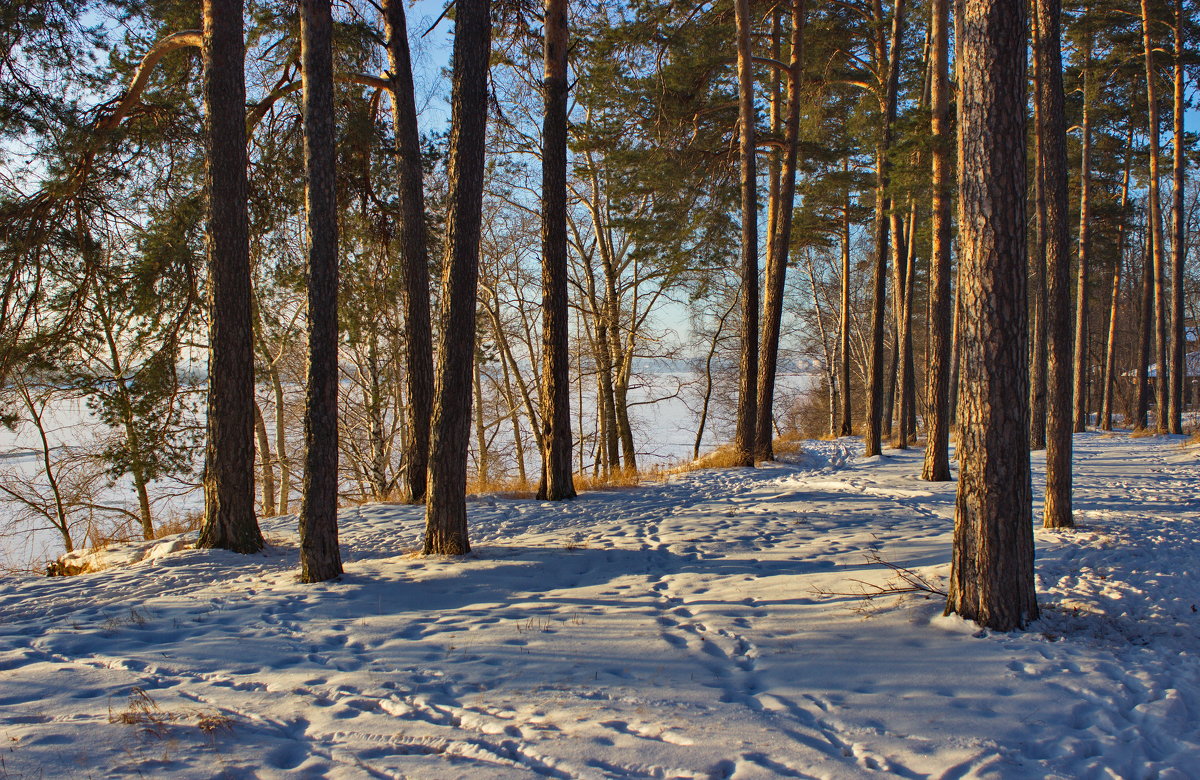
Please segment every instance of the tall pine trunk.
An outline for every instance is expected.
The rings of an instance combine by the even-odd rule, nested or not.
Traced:
[[[1041,108],[1037,97],[1042,91],[1041,70],[1039,66],[1039,47],[1035,44],[1040,38],[1037,16],[1035,12],[1030,19],[1033,43],[1031,61],[1033,67],[1034,165],[1034,249],[1029,272],[1032,302],[1031,350],[1029,367],[1030,379],[1030,446],[1032,450],[1044,450],[1046,446],[1047,336],[1046,311],[1046,195],[1044,185],[1044,142],[1042,134]]]
[[[443,284],[442,340],[437,362],[435,399],[432,419],[424,554],[464,555],[470,551],[466,511],[466,483],[471,401],[471,380],[475,349],[475,324],[487,112],[487,81],[491,32],[489,0],[457,0],[453,63],[448,209]]]
[[[407,344],[405,380],[408,399],[406,407],[407,447],[404,455],[402,482],[406,501],[417,502],[424,500],[426,490],[433,389],[432,325],[429,305],[430,291],[421,150],[403,0],[384,0],[383,10],[392,90],[393,123],[398,164],[400,218],[400,250],[404,277],[405,333]]]
[[[853,434],[852,419],[851,368],[850,343],[850,277],[851,271],[850,248],[850,192],[847,188],[842,206],[841,225],[841,299],[839,333],[840,384],[841,388],[841,408],[839,436],[849,436]],[[848,160],[843,167],[843,172],[848,172]]]
[[[1117,255],[1113,269],[1105,355],[1102,377],[1102,393],[1099,425],[1101,430],[1111,431],[1113,426],[1113,400],[1115,383],[1117,324],[1126,241],[1126,216],[1128,209],[1129,190],[1132,158],[1130,152],[1133,142],[1133,127],[1131,122],[1127,138],[1119,208]]]
[[[332,12],[330,0],[300,0],[308,263],[308,350],[307,393],[304,418],[305,468],[299,527],[302,582],[316,582],[331,579],[343,573],[338,544],[337,507],[338,473],[338,235],[335,167],[335,139],[332,61]]]
[[[868,412],[864,432],[864,452],[867,457],[881,453],[885,399],[884,377],[887,269],[890,240],[889,231],[889,211],[890,165],[888,160],[897,108],[899,70],[898,51],[904,23],[904,0],[895,0],[892,18],[890,41],[885,40],[882,32],[876,33],[875,60],[880,79],[880,93],[881,125],[876,148],[875,249],[875,265],[873,281],[872,324],[868,395]],[[883,16],[880,3],[876,0],[872,7],[876,19],[882,23]]]
[[[759,358],[759,311],[757,229],[756,155],[753,68],[751,44],[751,20],[748,0],[734,0],[737,33],[737,70],[739,89],[739,101],[741,196],[741,261],[740,265],[742,308],[739,398],[737,410],[735,442],[736,461],[739,466],[754,466],[756,453],[757,393],[757,373]]]
[[[757,418],[755,440],[758,460],[773,460],[772,431],[775,388],[787,263],[790,244],[795,191],[799,131],[805,14],[805,0],[792,0],[791,26],[791,49],[788,73],[787,110],[784,131],[784,156],[776,209],[771,220],[773,224],[766,270],[766,286],[764,300],[764,319],[758,380]]]
[[[1149,426],[1149,409],[1151,390],[1149,371],[1154,335],[1154,267],[1152,259],[1154,238],[1148,219],[1144,232],[1142,267],[1142,284],[1140,310],[1139,351],[1136,373],[1138,386],[1135,427],[1146,430]]]
[[[1149,152],[1148,213],[1151,248],[1150,257],[1153,280],[1153,297],[1156,375],[1154,380],[1156,411],[1156,431],[1166,433],[1169,396],[1168,342],[1166,308],[1163,234],[1159,188],[1160,178],[1160,132],[1158,97],[1150,26],[1153,21],[1150,16],[1149,0],[1140,0],[1147,95]]]
[[[1080,203],[1073,367],[1073,432],[1085,432],[1088,416],[1088,280],[1090,253],[1091,204],[1090,200],[1091,180],[1091,124],[1090,119],[1092,36],[1090,29],[1086,35],[1084,58],[1081,135]]]
[[[254,367],[248,227],[243,18],[243,0],[205,0],[203,16],[203,91],[205,106],[206,181],[208,218],[207,251],[209,270],[209,334],[210,348],[206,462],[204,479],[205,513],[197,544],[248,553],[260,550],[264,544],[254,509],[254,443],[253,439]]]
[[[566,175],[567,171],[567,61],[568,37],[566,0],[545,0],[544,43],[544,115],[542,145],[542,209],[543,363],[542,418],[544,444],[542,478],[537,497],[546,500],[572,499],[576,494],[572,477],[572,436],[570,414],[570,383],[568,349],[568,283]]]
[[[1024,106],[1026,7],[1024,0],[965,0],[959,25],[963,36],[960,74],[959,159],[960,285],[963,313],[960,323],[963,367],[960,390],[960,476],[957,496],[951,578],[946,610],[998,631],[1018,630],[1039,616],[1034,587],[1032,518],[1028,439],[1027,374],[1025,120]]]
[[[926,420],[927,440],[922,476],[926,481],[947,481],[951,478],[948,455],[949,429],[949,397],[953,302],[951,286],[951,171],[950,162],[948,48],[949,0],[933,0],[931,4],[930,51],[932,76],[931,85],[932,198],[931,219],[930,299],[931,325],[929,335],[929,363],[926,375],[926,393],[928,409]]]
[[[1070,279],[1066,139],[1061,51],[1061,0],[1036,0],[1039,93],[1037,97],[1043,158],[1042,177],[1046,211],[1045,227],[1046,261],[1044,280],[1046,286],[1047,360],[1046,485],[1044,520],[1045,527],[1069,527],[1073,525],[1071,508],[1072,406]]]
[[[1172,203],[1172,260],[1170,362],[1169,408],[1167,413],[1169,433],[1182,434],[1182,413],[1185,402],[1184,391],[1186,376],[1184,313],[1184,265],[1186,253],[1184,194],[1186,164],[1184,131],[1185,97],[1184,43],[1186,20],[1182,0],[1174,0],[1174,48],[1173,97],[1173,180]]]

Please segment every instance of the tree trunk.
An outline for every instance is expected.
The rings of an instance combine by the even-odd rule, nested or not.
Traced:
[[[1070,296],[1070,274],[1066,142],[1061,51],[1061,0],[1036,0],[1039,91],[1037,96],[1044,165],[1042,175],[1046,209],[1046,265],[1044,275],[1046,289],[1047,367],[1046,486],[1044,508],[1045,527],[1071,527],[1072,396]]]
[[[1083,68],[1083,83],[1081,135],[1080,205],[1073,366],[1073,432],[1085,432],[1088,420],[1088,277],[1089,269],[1091,212],[1090,203],[1091,173],[1091,126],[1090,119],[1092,36],[1089,30],[1086,37]]]
[[[567,143],[568,51],[567,0],[545,0],[544,47],[544,115],[542,145],[542,212],[543,360],[542,417],[545,447],[543,454],[542,484],[538,487],[538,498],[545,500],[571,499],[576,495],[572,475],[572,436],[570,414],[570,368],[568,354],[568,275],[567,236]]]
[[[784,157],[776,208],[772,214],[773,232],[769,233],[771,243],[767,264],[762,343],[758,379],[757,417],[755,439],[757,460],[773,460],[772,431],[774,399],[787,264],[793,214],[798,150],[805,15],[805,0],[792,0],[791,41],[787,98],[787,113],[784,132]]]
[[[1026,4],[1023,0],[965,0],[962,20],[961,111],[959,118],[959,206],[963,367],[960,391],[960,427],[961,469],[957,496],[951,579],[946,610],[998,631],[1018,630],[1039,616],[1034,584],[1027,394],[1025,115],[1024,108]]]
[[[886,315],[887,260],[890,240],[888,223],[890,174],[888,158],[897,108],[899,65],[896,61],[904,20],[904,0],[895,0],[891,27],[890,46],[881,33],[876,34],[875,61],[883,83],[883,93],[879,96],[882,124],[876,149],[875,264],[873,284],[872,329],[870,361],[868,411],[864,433],[864,456],[880,455],[883,433],[881,429],[884,411],[884,339]],[[882,22],[883,15],[877,0],[873,8],[877,19]]]
[[[421,151],[403,0],[384,0],[383,11],[392,88],[393,121],[399,169],[400,203],[400,242],[405,288],[406,373],[408,404],[405,408],[408,433],[408,446],[403,461],[405,499],[416,503],[425,499],[433,389],[433,368],[427,233],[426,228]]]
[[[291,464],[287,449],[287,428],[284,413],[284,392],[282,380],[277,369],[273,365],[269,370],[275,401],[275,410],[274,421],[275,425],[276,453],[280,471],[280,480],[278,506],[279,513],[285,514],[289,511],[291,484]]]
[[[332,63],[332,12],[330,0],[300,0],[308,263],[308,352],[307,391],[304,422],[305,468],[299,527],[300,535],[301,581],[310,583],[332,579],[342,574],[337,521],[338,467],[338,241]]]
[[[930,295],[931,328],[928,336],[930,357],[926,375],[926,393],[928,408],[926,419],[927,439],[922,478],[927,481],[947,481],[951,479],[948,454],[949,430],[949,396],[953,301],[951,286],[951,171],[950,160],[948,50],[949,0],[932,0],[930,34],[932,79],[931,84],[932,198],[931,218]]]
[[[457,0],[453,61],[449,188],[443,285],[442,343],[438,356],[430,451],[424,554],[462,555],[469,552],[465,494],[471,399],[471,374],[475,349],[475,323],[487,111],[487,77],[490,52],[490,0]]]
[[[748,0],[734,0],[737,34],[737,70],[739,90],[740,159],[741,185],[741,262],[740,266],[742,307],[739,400],[737,410],[735,445],[736,464],[754,467],[756,454],[757,394],[757,374],[759,359],[759,321],[757,197],[755,122],[753,68],[751,44],[751,20]]]
[[[203,92],[205,105],[206,187],[208,192],[209,336],[210,347],[205,486],[205,516],[196,545],[251,554],[264,546],[254,509],[254,458],[253,425],[254,371],[247,203],[243,9],[242,0],[206,0],[204,5]]]
[[[257,403],[254,408],[255,414],[255,428],[262,479],[262,499],[263,515],[268,518],[277,514],[274,476],[271,455],[270,445],[264,418]]]
[[[1142,270],[1142,290],[1140,312],[1139,358],[1137,368],[1138,391],[1135,428],[1144,429],[1149,428],[1149,408],[1151,388],[1149,372],[1154,330],[1154,268],[1152,260],[1154,237],[1148,218],[1145,230]]]
[[[1031,54],[1033,70],[1034,98],[1033,102],[1035,175],[1033,180],[1035,205],[1034,252],[1029,272],[1032,288],[1032,344],[1029,368],[1030,376],[1030,446],[1032,450],[1044,450],[1046,446],[1047,336],[1046,267],[1046,197],[1043,172],[1045,167],[1042,110],[1038,98],[1042,91],[1042,83],[1039,48],[1034,44]],[[1036,43],[1040,38],[1037,16],[1035,12],[1031,17],[1032,40]]]
[[[1125,148],[1125,160],[1120,198],[1117,245],[1117,257],[1113,267],[1112,289],[1102,381],[1102,397],[1100,417],[1100,429],[1106,431],[1112,431],[1114,383],[1115,385],[1117,322],[1119,309],[1120,287],[1125,254],[1126,218],[1128,207],[1129,189],[1131,170],[1131,150],[1133,142],[1133,127],[1131,121],[1130,129]]]
[[[907,316],[910,312],[907,300],[910,274],[908,265],[910,258],[908,250],[905,222],[897,210],[891,217],[893,238],[892,242],[893,268],[893,307],[895,340],[894,344],[893,385],[894,406],[896,411],[896,422],[892,445],[899,450],[908,450],[907,419],[910,411],[906,389],[909,382],[910,352],[911,341],[908,337]]]
[[[1170,347],[1168,430],[1174,434],[1182,434],[1182,414],[1185,403],[1184,390],[1186,379],[1184,312],[1184,267],[1186,252],[1184,201],[1185,174],[1186,166],[1184,126],[1185,110],[1184,25],[1186,21],[1182,0],[1174,0],[1173,138],[1172,245],[1172,309]]]
[[[852,419],[851,367],[850,344],[850,276],[851,272],[850,251],[850,195],[847,189],[842,207],[841,264],[841,304],[839,330],[840,383],[842,388],[841,401],[841,416],[839,436],[849,436],[853,434]],[[848,160],[843,164],[843,171],[848,173]]]
[[[1140,0],[1147,93],[1149,150],[1148,215],[1150,232],[1152,240],[1150,257],[1152,266],[1153,282],[1156,376],[1154,380],[1156,409],[1156,430],[1160,433],[1167,432],[1167,418],[1169,403],[1169,388],[1168,345],[1165,292],[1164,287],[1164,251],[1159,184],[1160,180],[1159,161],[1160,156],[1159,133],[1160,128],[1155,68],[1153,58],[1153,44],[1151,38],[1149,0]]]
[[[486,490],[491,480],[490,456],[485,423],[481,375],[479,361],[475,359],[472,370],[472,385],[474,396],[474,410],[473,419],[475,427],[475,431],[477,458],[477,481],[480,486],[480,490]]]

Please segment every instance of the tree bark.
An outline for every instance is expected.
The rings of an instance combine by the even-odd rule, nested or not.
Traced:
[[[778,196],[772,218],[773,230],[770,234],[770,250],[767,263],[763,330],[758,380],[757,417],[755,439],[757,460],[773,460],[772,429],[775,384],[777,369],[785,283],[793,215],[797,165],[806,0],[792,0],[790,44],[791,48],[788,75],[787,108],[784,130],[784,156]]]
[[[1164,248],[1159,187],[1160,129],[1156,77],[1153,56],[1154,49],[1150,29],[1151,19],[1148,0],[1140,0],[1147,93],[1149,150],[1148,212],[1149,226],[1152,241],[1150,258],[1152,263],[1154,310],[1155,354],[1157,369],[1154,383],[1156,408],[1156,430],[1160,433],[1167,433],[1167,418],[1169,403],[1168,339],[1164,282]]]
[[[1044,506],[1045,527],[1071,527],[1072,399],[1070,281],[1066,138],[1061,53],[1061,0],[1036,0],[1039,91],[1037,97],[1044,164],[1042,174],[1046,211],[1046,263],[1044,278],[1046,288],[1047,370],[1046,490]]]
[[[254,374],[247,201],[243,11],[242,0],[206,0],[204,7],[203,90],[205,104],[206,186],[208,192],[209,336],[210,347],[205,486],[205,516],[196,545],[248,553],[262,549],[263,540],[254,511],[254,458],[253,425]]]
[[[403,461],[405,500],[412,502],[423,501],[426,489],[430,428],[433,400],[433,369],[428,248],[423,187],[423,175],[419,133],[403,0],[384,0],[383,11],[392,88],[393,121],[397,156],[399,161],[400,211],[400,244],[405,286],[406,385],[409,404],[405,407],[408,432],[407,448]]]
[[[277,514],[274,475],[271,460],[271,452],[269,440],[264,418],[257,403],[255,403],[255,427],[262,480],[262,509],[264,517],[270,517]]]
[[[964,313],[961,322],[963,365],[960,390],[960,427],[961,469],[957,496],[951,579],[946,610],[997,631],[1019,630],[1038,617],[1033,568],[1034,555],[1028,439],[1027,372],[1025,122],[1024,110],[1026,3],[1021,0],[965,0],[960,25],[963,37],[960,74],[959,183],[960,286]]]
[[[851,368],[850,343],[850,277],[851,271],[850,248],[850,194],[847,188],[842,206],[841,259],[841,302],[839,332],[840,381],[842,392],[840,399],[841,403],[840,436],[849,436],[853,434],[852,419]],[[843,171],[848,173],[848,160],[843,164]]]
[[[332,62],[332,10],[330,0],[301,0],[300,5],[308,265],[308,351],[307,390],[304,420],[305,468],[299,525],[301,580],[309,583],[333,579],[342,573],[337,524],[338,462],[338,240]]]
[[[1184,196],[1186,161],[1186,140],[1184,134],[1185,103],[1184,28],[1186,21],[1182,0],[1175,0],[1173,36],[1174,50],[1173,95],[1173,180],[1172,203],[1172,259],[1171,263],[1172,283],[1170,351],[1171,355],[1170,364],[1169,406],[1167,414],[1169,433],[1182,434],[1182,414],[1185,403],[1184,390],[1186,379],[1184,312],[1184,266],[1186,255]]]
[[[1120,198],[1117,246],[1117,255],[1113,269],[1105,357],[1102,379],[1102,396],[1100,418],[1100,429],[1111,432],[1113,424],[1113,403],[1116,363],[1117,318],[1119,310],[1121,278],[1125,255],[1126,219],[1128,204],[1131,169],[1131,156],[1130,152],[1133,142],[1133,127],[1131,121],[1125,149],[1125,159]]]
[[[1090,200],[1091,178],[1091,124],[1090,120],[1092,36],[1090,30],[1086,35],[1083,69],[1083,83],[1081,135],[1080,203],[1073,367],[1073,432],[1085,432],[1088,418],[1088,280],[1090,253],[1091,204]]]
[[[890,206],[888,195],[890,184],[890,168],[888,159],[897,107],[899,67],[896,61],[904,22],[904,0],[895,0],[891,25],[890,46],[881,32],[876,34],[875,59],[881,82],[880,104],[882,123],[876,149],[875,262],[873,284],[872,329],[868,395],[868,411],[864,433],[864,456],[880,455],[881,450],[884,407],[884,337],[886,318],[887,260],[890,243],[888,217]],[[882,23],[883,14],[878,0],[873,5],[875,17]]]
[[[951,285],[951,189],[948,56],[949,0],[932,0],[930,33],[932,78],[931,83],[932,203],[931,212],[930,308],[929,361],[926,376],[926,393],[928,408],[926,423],[927,440],[921,479],[928,481],[947,481],[951,479],[948,454],[949,434],[949,398],[953,300]]]
[[[457,0],[453,60],[449,187],[442,303],[442,344],[438,354],[431,436],[424,554],[464,555],[470,551],[465,498],[471,399],[471,375],[475,349],[475,323],[487,111],[487,80],[491,33],[489,0]]]
[[[1149,425],[1149,407],[1151,390],[1149,370],[1153,342],[1154,326],[1154,266],[1152,261],[1154,238],[1153,232],[1147,218],[1143,248],[1142,277],[1142,290],[1140,310],[1139,352],[1137,370],[1138,391],[1135,428],[1147,429]]]
[[[1032,286],[1032,340],[1029,370],[1030,374],[1030,446],[1032,450],[1044,450],[1046,446],[1047,336],[1046,314],[1047,310],[1045,277],[1047,252],[1046,241],[1046,197],[1043,171],[1045,166],[1042,112],[1038,97],[1042,92],[1042,79],[1039,64],[1040,52],[1036,42],[1041,39],[1035,12],[1030,19],[1033,43],[1031,55],[1034,90],[1033,110],[1034,122],[1034,199],[1035,203],[1034,250],[1029,275]]]
[[[537,495],[542,500],[562,500],[576,496],[572,475],[572,436],[570,414],[570,371],[568,348],[567,194],[566,190],[567,158],[568,39],[567,0],[545,0],[544,43],[544,114],[542,144],[542,212],[543,360],[542,419],[545,447],[543,454],[542,482]]]
[[[751,20],[748,0],[734,0],[737,35],[737,70],[739,89],[740,161],[741,183],[741,261],[740,265],[742,308],[739,398],[736,423],[735,458],[738,465],[754,467],[756,452],[757,395],[757,374],[759,359],[759,322],[757,194],[754,92],[751,40]]]

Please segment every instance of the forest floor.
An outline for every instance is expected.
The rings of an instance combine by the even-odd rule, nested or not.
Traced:
[[[848,594],[896,579],[887,561],[944,589],[949,567],[955,485],[921,483],[919,450],[863,460],[858,439],[808,443],[795,461],[758,468],[693,472],[635,489],[589,493],[564,504],[485,498],[469,504],[475,550],[467,559],[415,558],[423,516],[418,506],[364,505],[340,513],[346,574],[338,583],[298,584],[295,517],[264,521],[270,547],[255,557],[191,549],[182,537],[113,549],[111,570],[65,578],[0,578],[0,778],[81,777],[647,778],[924,777],[1188,777],[1200,766],[1200,450],[1180,438],[1091,434],[1076,435],[1076,530],[1036,532],[1038,591],[1043,617],[1024,633],[992,633],[942,613],[943,598],[924,592],[867,599]],[[1034,493],[1042,492],[1042,459],[1034,456]]]

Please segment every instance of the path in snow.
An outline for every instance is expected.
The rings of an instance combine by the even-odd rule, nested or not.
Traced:
[[[145,561],[72,579],[0,579],[0,776],[380,777],[733,778],[902,776],[907,777],[1185,777],[1200,766],[1200,665],[1198,448],[1183,449],[1178,439],[1076,436],[1078,531],[1037,533],[1039,592],[1046,616],[1026,634],[991,634],[941,612],[941,600],[912,597],[872,602],[829,594],[888,577],[863,557],[871,549],[938,582],[947,575],[954,485],[919,482],[919,451],[855,462],[856,441],[811,442],[800,462],[757,469],[701,472],[635,490],[591,493],[564,504],[487,499],[469,505],[476,552],[466,560],[415,558],[423,512],[410,506],[367,505],[340,514],[347,572],[340,583],[298,584],[294,517],[263,523],[272,547],[260,557],[191,550],[170,539],[131,548]]]

